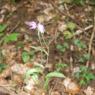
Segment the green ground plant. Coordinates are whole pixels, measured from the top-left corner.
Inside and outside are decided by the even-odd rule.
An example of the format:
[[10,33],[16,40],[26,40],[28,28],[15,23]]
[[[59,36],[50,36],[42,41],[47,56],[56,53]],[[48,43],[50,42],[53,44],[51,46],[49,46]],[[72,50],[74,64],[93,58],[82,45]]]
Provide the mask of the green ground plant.
[[95,75],[91,72],[89,68],[85,66],[80,66],[80,67],[79,71],[75,73],[75,77],[78,79],[81,86],[83,85],[87,85],[91,80],[95,79]]
[[82,54],[84,55],[80,57],[79,60],[80,63],[84,63],[90,60],[91,58],[90,54],[86,53],[87,54]]
[[22,54],[22,59],[24,63],[28,62],[30,58],[30,56],[28,52],[27,51],[23,51]]
[[43,73],[43,66],[40,64],[38,64],[36,65],[31,69],[27,70],[26,74],[25,75],[25,80],[28,80],[26,79],[32,78],[37,85],[39,82],[39,75]]
[[86,44],[80,40],[78,39],[74,39],[74,41],[73,41],[75,46],[76,46],[81,49],[83,49],[87,48]]
[[5,31],[7,27],[8,26],[4,24],[0,24],[0,44],[7,44],[8,43],[17,41],[18,37],[19,37],[19,33],[15,32],[14,33],[6,34]]
[[7,64],[1,63],[0,64],[0,72],[1,74],[3,70],[7,68]]
[[47,91],[48,89],[50,80],[55,77],[61,78],[65,78],[65,75],[62,73],[58,71],[54,71],[49,73],[45,76],[45,81],[44,86]]
[[64,44],[57,44],[56,47],[60,52],[64,53],[69,47],[68,43],[66,42],[62,43]]
[[4,42],[5,44],[8,43],[17,41],[19,34],[20,33],[15,33],[17,32],[9,34],[5,36],[4,37]]
[[65,3],[70,3],[80,5],[84,5],[86,1],[87,0],[60,0],[63,1]]
[[[55,3],[55,6],[53,6],[58,10],[56,12],[54,9],[54,18],[53,17],[52,19],[53,8],[48,11],[52,12],[50,15],[50,22],[48,23],[49,20],[44,21],[44,15],[45,13],[45,19],[49,13],[44,11],[44,14],[41,11],[41,9],[38,5],[38,9],[31,10],[33,11],[34,14],[36,10],[38,14],[37,17],[38,20],[38,15],[41,13],[43,22],[46,25],[43,25],[41,21],[36,20],[36,17],[33,18],[35,18],[34,21],[26,21],[25,23],[29,28],[30,29],[29,37],[27,36],[26,35],[28,31],[24,30],[25,27],[20,28],[21,32],[21,34],[16,31],[6,31],[8,26],[5,24],[0,24],[0,45],[5,44],[3,45],[7,44],[10,45],[10,43],[18,42],[15,44],[17,45],[19,43],[18,49],[19,48],[20,48],[22,52],[21,54],[21,58],[25,66],[27,65],[25,63],[31,62],[32,63],[32,58],[36,59],[36,56],[34,55],[37,55],[37,61],[40,64],[33,64],[33,67],[29,68],[28,69],[25,74],[25,80],[27,80],[28,81],[31,77],[37,85],[39,82],[39,77],[43,77],[44,81],[44,86],[46,90],[48,90],[50,81],[54,78],[66,78],[66,76],[64,74],[64,70],[68,65],[64,63],[59,62],[59,63],[55,65],[55,64],[51,66],[56,66],[54,68],[48,72],[47,74],[44,74],[44,72],[46,64],[50,62],[50,64],[51,64],[58,60],[67,61],[65,62],[72,63],[69,65],[72,65],[72,69],[68,68],[68,71],[66,72],[68,75],[68,72],[73,69],[73,65],[74,66],[79,62],[79,69],[74,75],[79,81],[80,85],[86,85],[91,82],[90,81],[95,79],[95,76],[91,70],[87,67],[80,63],[85,63],[89,61],[90,61],[91,57],[92,57],[91,54],[86,53],[88,49],[87,45],[84,43],[88,40],[81,41],[80,39],[83,39],[84,35],[80,36],[81,35],[75,35],[77,32],[77,30],[82,30],[82,27],[86,32],[85,28],[88,24],[88,21],[91,25],[91,19],[88,19],[90,14],[88,15],[87,19],[85,19],[85,15],[83,14],[82,13],[81,10],[80,6],[84,7],[85,11],[85,12],[89,12],[87,9],[91,10],[90,9],[90,8],[85,9],[84,5],[86,4],[90,5],[87,3],[95,4],[95,0],[61,0],[57,1],[59,2],[57,6],[56,5],[58,3]],[[54,27],[58,25],[59,26],[55,29],[57,30],[58,27],[61,27],[59,25],[63,19],[66,25],[65,29],[61,30],[63,31],[57,31],[60,32],[58,36],[58,41],[56,37],[53,40],[50,33],[54,33],[51,31],[57,32],[52,28]],[[48,43],[50,38],[49,39],[49,35],[51,38],[50,42],[53,41],[53,44],[57,50],[58,50],[59,54],[57,55],[54,55],[55,52],[55,50],[53,54],[55,59],[52,59],[52,52],[51,52],[53,47],[49,46],[52,45]],[[2,54],[0,54],[0,74],[5,68],[6,70],[7,65],[3,63],[4,57],[3,59]],[[17,10],[12,12],[12,13],[13,15],[18,14],[16,15],[18,19],[20,13],[19,6],[17,6],[13,7]],[[30,13],[27,11],[32,11],[29,9],[30,10],[26,10],[26,8],[31,8],[27,5],[32,3],[31,0],[27,2],[25,2],[25,7],[24,11],[28,13]],[[14,5],[18,5],[19,1],[23,2],[23,0],[10,0],[10,2]],[[83,24],[76,24],[76,19],[78,15],[83,15],[79,17],[79,23],[83,22],[81,23]],[[27,50],[24,50],[24,45],[26,45],[26,43],[29,43],[29,51],[25,48]],[[46,32],[45,26],[47,26],[47,30],[49,30],[51,24],[53,25],[49,32]],[[18,39],[20,35],[22,35],[24,40],[22,42],[22,39],[19,41]],[[81,13],[81,14],[79,14],[73,15],[73,11],[75,12],[80,11]],[[65,16],[65,13],[61,13],[61,8],[62,7],[62,12],[64,12],[63,9],[63,7],[67,14]],[[60,14],[57,20],[56,16],[59,12]],[[8,10],[8,13],[10,13],[11,11],[10,7]],[[62,1],[62,5],[60,8],[60,4],[61,5],[59,1]],[[77,55],[79,52],[79,56],[77,61]],[[77,8],[75,9],[77,10],[73,10],[73,7]],[[61,14],[63,14],[62,18],[60,18]],[[34,0],[33,3],[34,5],[35,1],[37,0]],[[87,21],[86,26],[85,26],[85,22]],[[20,6],[21,9],[24,6]],[[4,13],[6,19],[6,13]],[[22,26],[23,25],[22,23],[23,19],[21,21]],[[34,35],[31,35],[30,34],[32,34],[33,31]],[[93,44],[92,43],[92,47],[91,50],[93,48]],[[36,63],[35,60],[33,60],[34,63]],[[54,19],[55,18],[56,18],[56,23]],[[19,42],[21,41],[22,44],[20,44]],[[57,41],[60,42],[56,44]],[[34,43],[32,43],[30,47],[30,44],[32,42]],[[63,43],[60,41],[64,41]],[[78,40],[78,38],[75,37],[79,37],[79,38]],[[17,60],[18,58],[14,59]],[[40,5],[43,6],[43,4]],[[78,8],[75,7],[78,6]],[[11,20],[9,19],[8,19],[9,21]],[[34,39],[35,37],[36,39],[36,40]],[[85,50],[84,51],[84,52],[81,51]],[[17,50],[16,53],[18,53]],[[63,59],[66,58],[66,60]],[[57,7],[58,7],[58,9],[56,8]],[[1,7],[1,9],[0,12],[2,9]],[[63,18],[65,18],[66,16],[66,19]],[[55,23],[54,25],[52,24]],[[84,25],[84,26],[80,26],[83,25]],[[27,40],[30,39],[32,40]],[[36,46],[31,46],[34,45]],[[51,61],[54,60],[53,62]],[[71,11],[70,9],[71,7]],[[72,43],[72,47],[71,45]],[[31,47],[31,51],[30,49]],[[66,52],[66,56],[65,54]],[[63,55],[64,53],[64,57]]]
[[59,63],[57,64],[56,65],[56,71],[60,71],[59,72],[65,68],[69,66],[68,65],[64,63]]

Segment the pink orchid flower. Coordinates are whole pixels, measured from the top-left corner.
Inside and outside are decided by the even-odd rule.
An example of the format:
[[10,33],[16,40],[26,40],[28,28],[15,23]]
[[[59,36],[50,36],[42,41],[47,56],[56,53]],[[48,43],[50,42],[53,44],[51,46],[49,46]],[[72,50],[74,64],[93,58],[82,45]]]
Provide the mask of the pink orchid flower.
[[30,27],[30,29],[36,29],[37,27],[37,26],[36,22],[32,21],[30,22],[26,22],[24,23]]
[[37,27],[38,31],[40,31],[42,33],[46,32],[45,31],[44,25],[40,23],[39,22]]
[[44,25],[40,23],[37,24],[35,21],[29,21],[31,22],[26,22],[24,23],[30,27],[30,29],[35,29],[33,30],[37,29],[40,33],[44,33],[45,31]]

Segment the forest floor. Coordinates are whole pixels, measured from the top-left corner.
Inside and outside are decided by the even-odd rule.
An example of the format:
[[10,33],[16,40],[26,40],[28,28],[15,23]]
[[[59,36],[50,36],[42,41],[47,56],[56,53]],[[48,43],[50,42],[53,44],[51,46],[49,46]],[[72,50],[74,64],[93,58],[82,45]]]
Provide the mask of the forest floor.
[[[83,5],[79,5],[67,3],[59,2],[62,0],[13,0],[16,2],[14,2],[10,0],[0,0],[0,73],[0,95],[95,95],[95,24],[94,26],[95,20],[95,11],[94,7],[87,4]],[[30,29],[31,27],[25,23],[28,22],[35,22],[44,25],[45,30],[44,33],[40,33],[40,31]]]

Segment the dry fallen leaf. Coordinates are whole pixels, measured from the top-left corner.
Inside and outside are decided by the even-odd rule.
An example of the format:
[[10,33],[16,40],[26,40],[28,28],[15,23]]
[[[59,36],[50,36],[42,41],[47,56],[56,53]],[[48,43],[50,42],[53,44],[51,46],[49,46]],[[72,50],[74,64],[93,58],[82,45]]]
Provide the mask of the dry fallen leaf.
[[59,22],[58,29],[58,30],[62,32],[67,29],[67,27],[65,23],[63,22]]
[[1,8],[8,10],[8,11],[13,12],[17,10],[17,8],[15,6],[7,4],[6,4]]
[[35,87],[34,92],[30,93],[30,95],[46,95],[44,90],[41,88],[36,88]]
[[0,95],[10,95],[8,90],[6,88],[2,87],[0,87]]
[[95,70],[95,63],[93,62],[91,62],[91,69],[94,70]]
[[23,91],[19,91],[19,95],[31,95]]
[[[44,12],[43,19],[44,17],[44,21],[48,22],[49,21],[55,17],[56,17],[56,12],[54,11],[52,6],[51,5],[49,6],[48,7],[44,9],[43,14]],[[42,19],[41,17],[40,19]]]
[[22,64],[14,64],[11,68],[12,72],[16,73],[17,74],[24,75],[29,68]]
[[80,89],[78,85],[79,84],[77,84],[69,78],[68,77],[64,79],[63,84],[65,88],[65,91],[70,94],[75,95],[79,93]]
[[4,70],[0,76],[3,78],[11,77],[12,73],[11,69],[9,68],[8,68]]
[[[4,19],[5,16],[3,14],[0,18],[0,23],[3,23]],[[0,15],[1,15],[1,14],[0,13]]]
[[6,45],[1,48],[3,48],[2,53],[5,58],[5,63],[10,64],[12,64],[15,58],[16,54],[16,50],[14,45],[11,45],[9,46]]
[[92,87],[88,86],[87,89],[84,90],[85,95],[95,95],[94,89]]
[[42,23],[46,20],[45,15],[39,15],[38,17],[37,15],[37,20],[41,23]]
[[23,79],[21,75],[13,74],[12,77],[12,79],[17,85],[22,86],[23,82]]
[[53,91],[53,93],[52,91],[50,95],[61,95],[59,92],[55,91]]
[[81,70],[80,69],[79,67],[74,67],[72,71],[72,73],[73,75]]
[[[3,79],[5,78],[0,78],[0,86],[2,86],[3,84],[3,86],[8,84],[7,80]],[[0,93],[0,95],[1,95],[1,94]]]
[[26,81],[25,80],[26,86],[24,86],[24,90],[28,92],[34,92],[34,87],[35,83],[32,78],[30,79]]

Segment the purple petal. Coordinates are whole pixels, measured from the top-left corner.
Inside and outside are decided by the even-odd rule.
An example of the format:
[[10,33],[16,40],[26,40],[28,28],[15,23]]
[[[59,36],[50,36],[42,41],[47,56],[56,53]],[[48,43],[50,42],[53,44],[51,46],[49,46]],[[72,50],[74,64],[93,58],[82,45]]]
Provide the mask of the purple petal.
[[39,22],[37,27],[39,32],[44,33],[45,31],[44,25],[40,23]]
[[30,29],[36,29],[37,27],[37,26],[36,22],[32,21],[30,22],[26,22],[24,23],[30,27]]

